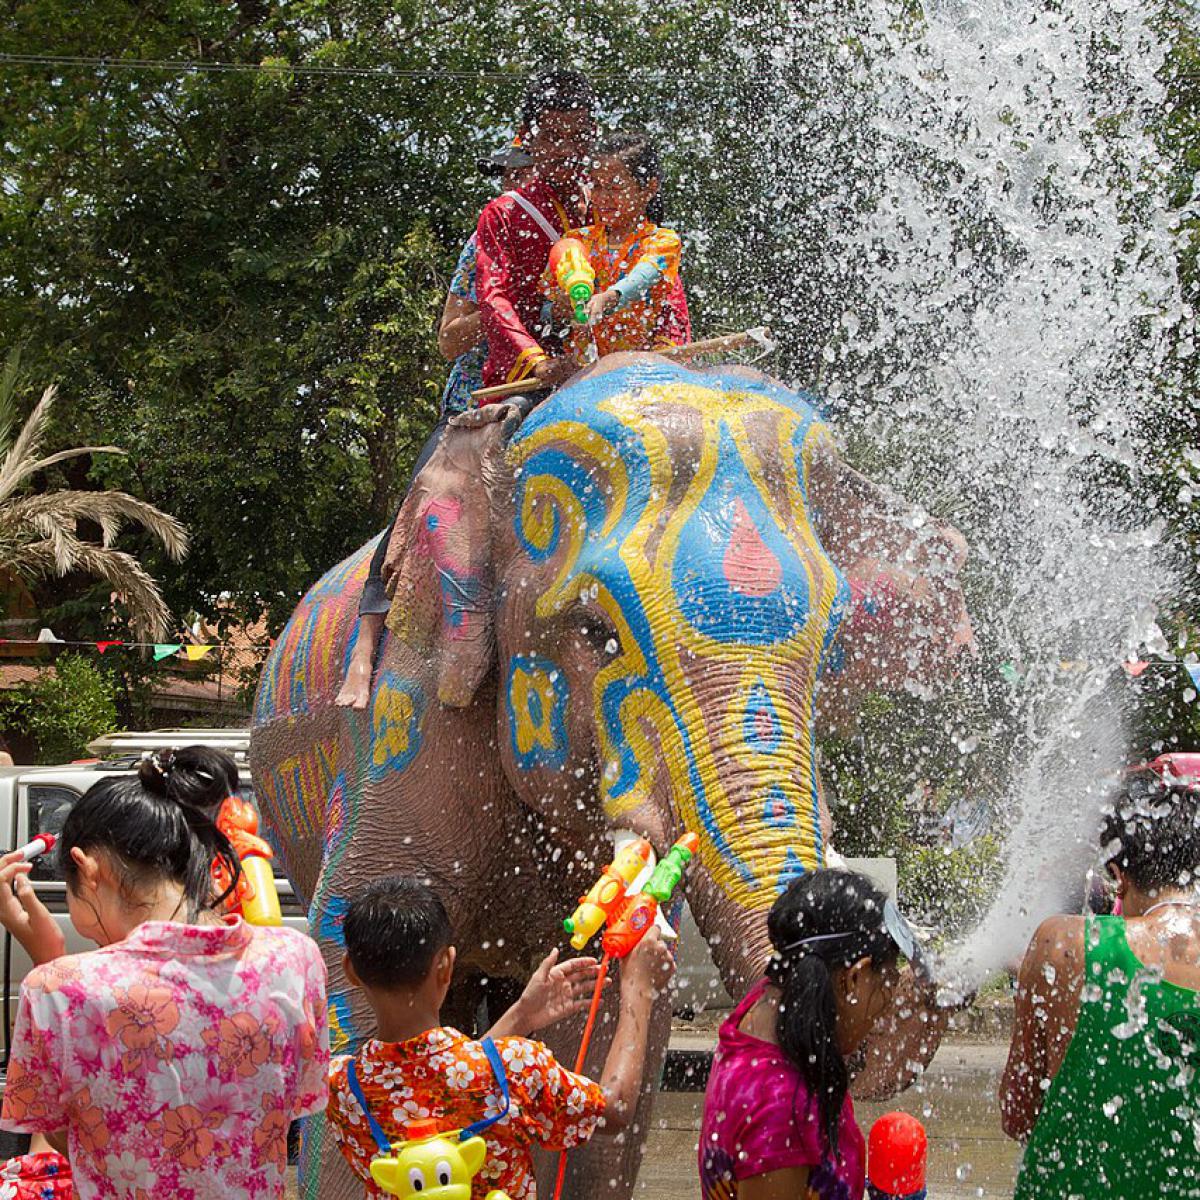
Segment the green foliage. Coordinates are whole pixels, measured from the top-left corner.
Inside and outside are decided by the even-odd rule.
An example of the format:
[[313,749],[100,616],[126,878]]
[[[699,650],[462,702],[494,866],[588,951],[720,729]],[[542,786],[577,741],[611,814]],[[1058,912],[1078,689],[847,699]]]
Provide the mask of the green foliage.
[[[164,582],[172,610],[243,622],[265,614],[273,632],[314,579],[388,521],[432,420],[446,371],[432,333],[451,267],[493,185],[478,177],[473,162],[511,137],[523,78],[539,62],[558,59],[594,73],[611,116],[667,131],[679,227],[716,236],[695,252],[689,282],[702,329],[737,322],[762,289],[752,270],[754,234],[742,200],[750,153],[738,131],[753,119],[755,63],[741,60],[729,41],[730,12],[667,0],[647,23],[645,7],[628,0],[553,8],[527,2],[405,3],[329,0],[189,0],[149,9],[130,0],[73,5],[60,0],[28,0],[0,19],[0,51],[391,71],[391,78],[307,74],[294,70],[200,72],[8,65],[0,69],[0,113],[7,155],[0,221],[5,287],[0,293],[0,343],[23,341],[32,376],[60,382],[73,439],[116,441],[130,457],[94,467],[92,477],[164,506],[193,532],[190,558],[167,576],[152,546],[144,561]],[[97,634],[83,619],[68,633]]]
[[1000,846],[993,830],[952,851],[943,847],[942,819],[951,805],[962,797],[985,800],[995,811],[999,806],[1010,732],[988,716],[977,686],[967,683],[928,702],[901,696],[870,695],[865,701],[857,728],[851,736],[825,738],[820,745],[822,772],[834,826],[834,843],[840,853],[851,857],[883,855],[897,860],[899,894],[910,912],[950,938],[970,927],[995,892],[1002,865]]
[[88,742],[118,727],[115,688],[111,674],[81,655],[65,654],[57,659],[52,670],[42,674],[36,681],[5,694],[0,712],[6,731],[32,738],[37,744],[39,762],[49,764],[65,762],[84,754]]
[[939,935],[949,942],[972,928],[995,896],[1001,878],[1003,862],[999,842],[990,833],[954,850],[939,846],[906,845],[898,865],[900,902],[905,909],[922,919],[936,922]]

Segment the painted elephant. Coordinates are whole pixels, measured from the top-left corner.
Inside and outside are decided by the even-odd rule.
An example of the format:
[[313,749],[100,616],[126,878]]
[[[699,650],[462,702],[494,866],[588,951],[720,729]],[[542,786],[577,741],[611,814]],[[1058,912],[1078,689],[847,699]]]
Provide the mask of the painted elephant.
[[[345,1047],[363,1034],[365,1013],[340,972],[340,921],[349,897],[368,879],[390,871],[419,871],[429,876],[451,910],[460,954],[453,1000],[462,1014],[474,1012],[481,977],[523,977],[544,948],[562,941],[561,921],[607,860],[609,830],[634,829],[663,851],[685,827],[699,834],[702,849],[686,883],[687,900],[729,989],[736,994],[761,971],[765,955],[764,912],[791,877],[822,863],[827,848],[814,751],[814,708],[822,669],[838,667],[835,708],[852,709],[856,691],[873,679],[907,679],[969,641],[969,625],[956,577],[963,555],[961,540],[846,468],[810,401],[757,373],[725,369],[694,371],[646,354],[605,359],[521,420],[513,409],[483,410],[450,429],[402,507],[387,559],[394,603],[365,714],[331,705],[355,632],[356,605],[372,545],[333,569],[302,601],[266,664],[255,706],[251,755],[256,787],[288,873],[310,907],[312,926],[327,951],[334,1042]],[[613,1195],[608,1178],[633,1179],[640,1138],[577,1153],[570,1195]],[[669,1028],[669,1002],[660,1003],[647,1079],[656,1080]],[[329,1165],[319,1196],[346,1195]],[[836,640],[841,625],[862,634],[859,651]],[[554,1047],[570,1060],[573,1034],[567,1030]],[[603,1037],[588,1065],[602,1062]]]

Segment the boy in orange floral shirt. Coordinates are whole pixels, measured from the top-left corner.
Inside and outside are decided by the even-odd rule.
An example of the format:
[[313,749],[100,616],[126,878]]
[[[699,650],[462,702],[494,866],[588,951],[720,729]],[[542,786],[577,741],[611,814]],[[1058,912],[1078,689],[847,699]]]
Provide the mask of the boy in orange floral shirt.
[[618,1026],[599,1083],[565,1070],[543,1044],[509,1032],[545,1026],[577,1009],[596,969],[593,960],[573,960],[556,968],[551,953],[520,1000],[490,1031],[507,1079],[507,1098],[488,1055],[488,1046],[438,1022],[457,956],[446,911],[434,892],[415,879],[392,877],[377,882],[350,905],[344,921],[347,978],[363,989],[378,1021],[377,1038],[367,1042],[357,1055],[333,1059],[330,1070],[330,1096],[327,1112],[348,1163],[365,1184],[367,1196],[385,1195],[370,1178],[370,1162],[382,1149],[378,1142],[403,1140],[407,1124],[432,1118],[444,1132],[486,1121],[487,1161],[473,1184],[473,1200],[498,1187],[517,1200],[535,1196],[531,1148],[567,1149],[585,1142],[596,1132],[616,1133],[631,1120],[641,1088],[650,1012],[656,994],[667,982],[673,965],[669,950],[653,930],[622,965]]

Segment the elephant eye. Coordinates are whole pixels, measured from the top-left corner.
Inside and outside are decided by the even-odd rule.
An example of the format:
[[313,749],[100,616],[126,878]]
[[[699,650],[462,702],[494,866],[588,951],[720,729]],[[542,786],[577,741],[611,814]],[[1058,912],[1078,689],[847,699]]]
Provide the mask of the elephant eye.
[[452,1176],[450,1166],[448,1162],[444,1160],[438,1162],[436,1166],[436,1173],[439,1186],[446,1187],[450,1185]]
[[410,1187],[413,1192],[421,1192],[425,1186],[425,1180],[423,1172],[419,1167],[410,1167],[408,1175],[409,1183]]

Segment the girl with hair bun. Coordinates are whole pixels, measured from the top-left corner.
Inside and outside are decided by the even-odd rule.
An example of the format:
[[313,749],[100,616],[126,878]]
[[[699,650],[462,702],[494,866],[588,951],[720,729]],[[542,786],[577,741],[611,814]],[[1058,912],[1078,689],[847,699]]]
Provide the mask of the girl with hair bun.
[[864,1195],[866,1146],[850,1098],[850,1059],[871,1040],[873,1047],[855,1084],[870,1082],[872,1095],[899,1090],[936,1050],[948,1014],[934,1009],[931,986],[900,966],[902,956],[916,964],[921,956],[913,934],[894,904],[865,875],[830,868],[801,876],[778,898],[766,921],[772,951],[765,972],[722,1027],[706,1094],[698,1154],[704,1200],[768,1200],[806,1196],[820,1200],[859,1200]]
[[0,1125],[9,1130],[41,1134],[69,1157],[78,1197],[283,1197],[288,1127],[295,1118],[324,1109],[328,1058],[324,965],[314,942],[289,928],[249,926],[239,915],[221,917],[212,884],[212,864],[222,859],[236,882],[237,856],[214,822],[220,804],[237,787],[237,770],[228,754],[196,745],[147,756],[135,776],[111,776],[96,782],[71,810],[57,844],[72,925],[100,949],[65,957],[62,933],[26,878],[30,867],[14,853],[0,858],[0,920],[37,964],[22,986]]

